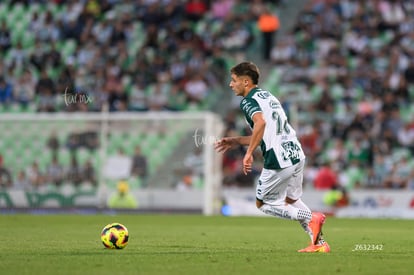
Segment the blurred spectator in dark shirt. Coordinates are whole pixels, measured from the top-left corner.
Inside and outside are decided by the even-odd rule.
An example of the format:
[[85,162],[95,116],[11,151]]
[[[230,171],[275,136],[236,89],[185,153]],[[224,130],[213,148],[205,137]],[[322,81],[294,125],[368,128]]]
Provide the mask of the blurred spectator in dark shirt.
[[10,171],[4,166],[3,159],[2,155],[0,155],[0,188],[4,188],[11,187],[12,185],[12,177]]
[[82,182],[82,173],[81,168],[78,163],[77,157],[74,155],[72,155],[71,158],[70,164],[67,171],[65,180],[66,179],[70,184],[72,184],[75,186],[79,186]]
[[39,101],[38,111],[43,112],[52,112],[56,111],[57,106],[56,97],[55,84],[52,78],[48,76],[48,72],[44,69],[43,69],[40,76],[35,89],[37,97],[38,95]]
[[146,179],[148,172],[147,162],[147,158],[142,154],[140,146],[136,146],[135,149],[134,155],[132,156],[132,160],[131,173],[133,176],[137,176],[144,180]]
[[96,176],[96,172],[91,160],[87,160],[84,166],[82,173],[82,178],[83,182],[87,182],[96,187],[98,183]]
[[56,131],[53,131],[49,137],[47,141],[47,146],[52,152],[52,159],[58,157],[59,148],[60,146],[60,142],[58,138],[57,133]]
[[118,42],[122,42],[126,40],[126,36],[124,32],[124,27],[121,20],[117,20],[115,24],[114,29],[111,36],[109,41],[112,46],[116,45]]
[[1,52],[5,53],[8,49],[9,50],[12,45],[11,42],[11,36],[9,28],[8,28],[5,20],[3,20],[1,21],[0,30],[0,48]]

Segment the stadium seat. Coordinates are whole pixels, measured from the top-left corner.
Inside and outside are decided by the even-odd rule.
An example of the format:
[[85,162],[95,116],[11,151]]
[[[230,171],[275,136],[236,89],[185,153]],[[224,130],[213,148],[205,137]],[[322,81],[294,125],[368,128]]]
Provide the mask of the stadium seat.
[[160,141],[160,137],[156,134],[152,134],[154,135],[149,135],[147,138],[146,143],[147,141],[147,146],[149,146],[151,148],[157,148],[158,145]]
[[41,9],[41,4],[37,2],[33,2],[35,3],[31,3],[28,7],[27,13],[29,14],[33,14],[35,12],[39,12]]
[[65,60],[75,52],[77,45],[77,44],[76,40],[72,39],[67,39],[69,40],[64,40],[66,41],[62,43],[61,52],[63,59]]
[[160,156],[161,155],[157,153],[149,155],[149,170],[151,175],[155,173],[157,171],[157,167],[161,164],[162,160]]
[[264,87],[265,87],[271,91],[277,96],[278,96],[278,85],[280,81],[281,75],[281,70],[276,68],[274,68],[269,72],[269,76],[264,81]]
[[124,140],[122,134],[116,133],[111,133],[109,140],[108,148],[109,154],[112,154],[118,151],[118,149],[123,148],[124,142]]
[[52,158],[51,154],[49,154],[45,152],[44,151],[41,155],[35,154],[33,155],[36,156],[37,156],[36,159],[38,161],[39,167],[41,170],[45,171],[50,163],[51,163]]
[[138,189],[142,187],[143,183],[141,178],[139,177],[131,177],[128,181],[130,189],[132,190],[134,189]]
[[25,32],[23,36],[22,34],[20,37],[22,44],[23,48],[33,48],[33,47],[35,43],[35,37],[34,33],[30,32]]
[[411,102],[412,101],[414,101],[414,84],[409,84],[408,86],[408,90]]
[[13,16],[13,17],[16,22],[21,20],[21,19],[26,12],[27,12],[24,5],[20,3],[17,3],[13,5],[10,11],[10,12]]
[[69,150],[65,149],[60,149],[58,153],[58,162],[63,166],[68,167],[70,163],[70,154]]
[[92,156],[92,154],[90,154],[90,151],[84,148],[79,148],[77,151],[77,158],[79,165],[84,165],[88,159],[90,159]]
[[8,13],[9,13],[9,7],[7,3],[0,3],[0,21],[6,18]]

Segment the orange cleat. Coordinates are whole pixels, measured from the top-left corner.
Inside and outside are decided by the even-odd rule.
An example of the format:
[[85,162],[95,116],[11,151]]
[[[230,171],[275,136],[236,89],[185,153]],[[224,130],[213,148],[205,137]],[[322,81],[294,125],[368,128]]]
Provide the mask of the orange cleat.
[[325,222],[326,217],[323,213],[317,212],[313,213],[312,214],[312,219],[309,224],[310,229],[312,230],[313,236],[313,244],[315,245],[318,243],[321,232],[322,226]]
[[320,244],[316,245],[312,244],[304,249],[298,250],[298,252],[305,253],[329,253],[330,251],[330,247],[327,242],[322,243],[324,244]]

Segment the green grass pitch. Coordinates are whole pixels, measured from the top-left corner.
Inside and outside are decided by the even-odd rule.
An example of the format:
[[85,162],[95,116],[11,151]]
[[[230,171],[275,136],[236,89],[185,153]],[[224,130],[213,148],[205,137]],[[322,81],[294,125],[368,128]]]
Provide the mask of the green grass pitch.
[[[348,219],[328,218],[324,228],[325,237],[331,246],[332,251],[328,254],[303,254],[295,251],[308,245],[308,238],[297,222],[268,217],[207,217],[191,215],[44,215],[0,215],[0,273],[17,275],[24,274],[164,274],[170,275],[203,274],[350,274],[414,274],[414,220]],[[128,246],[122,250],[109,250],[104,248],[100,241],[100,232],[105,225],[112,222],[120,222],[129,229],[130,239]]]

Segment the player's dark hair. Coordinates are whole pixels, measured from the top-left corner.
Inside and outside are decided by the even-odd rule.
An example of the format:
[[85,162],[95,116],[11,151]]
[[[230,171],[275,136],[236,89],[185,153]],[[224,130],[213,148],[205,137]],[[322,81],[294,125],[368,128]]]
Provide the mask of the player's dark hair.
[[257,85],[259,80],[259,77],[260,73],[258,68],[254,63],[250,62],[243,62],[231,68],[230,72],[233,74],[234,74],[239,77],[242,76],[246,76],[250,77],[253,83],[253,84]]

